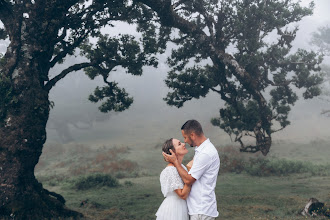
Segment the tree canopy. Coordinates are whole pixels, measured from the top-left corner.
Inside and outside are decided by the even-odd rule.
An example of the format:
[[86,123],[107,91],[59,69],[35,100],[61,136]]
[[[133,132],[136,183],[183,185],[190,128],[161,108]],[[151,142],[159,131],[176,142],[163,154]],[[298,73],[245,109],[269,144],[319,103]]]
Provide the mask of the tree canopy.
[[[89,98],[93,102],[102,102],[99,109],[103,112],[116,111],[123,111],[131,105],[133,98],[111,78],[111,73],[118,67],[124,68],[128,74],[141,75],[143,66],[157,66],[156,53],[164,51],[165,44],[160,36],[162,32],[162,28],[156,30],[154,26],[146,22],[152,14],[145,6],[128,0],[4,0],[0,0],[0,39],[6,39],[10,42],[5,53],[0,58],[0,166],[0,218],[5,219],[15,217],[15,219],[36,219],[64,217],[74,217],[78,214],[64,207],[65,200],[62,196],[44,189],[34,175],[34,169],[39,160],[47,136],[46,127],[50,110],[54,103],[49,100],[49,93],[59,81],[65,79],[72,72],[82,70],[92,79],[99,77],[103,78],[104,85],[96,88]],[[136,25],[142,37],[135,37],[129,34],[121,34],[115,35],[110,31],[122,22]],[[84,57],[78,62],[72,63],[66,58],[77,55]],[[68,64],[64,69],[58,68],[66,59]],[[111,33],[105,33],[105,28]]]
[[[323,81],[319,74],[322,55],[315,52],[302,49],[292,51],[292,44],[299,28],[294,25],[304,17],[312,14],[314,4],[312,3],[307,7],[301,6],[299,1],[287,0],[234,0],[230,1],[218,0],[194,0],[190,1],[180,0],[166,0],[160,1],[140,0],[155,11],[155,21],[160,20],[161,24],[173,28],[167,39],[176,45],[168,59],[168,63],[171,68],[166,81],[167,86],[172,89],[164,100],[170,105],[181,107],[187,101],[204,97],[211,91],[216,92],[226,104],[220,111],[220,116],[211,120],[213,125],[218,126],[234,138],[241,146],[240,150],[244,152],[262,152],[265,156],[270,150],[272,133],[282,129],[289,125],[288,114],[298,98],[297,91],[303,91],[303,98],[308,99],[320,94],[319,84]],[[244,137],[253,137],[257,140],[255,144],[247,144],[243,142]]]
[[[114,27],[120,25],[119,21],[131,24],[147,19],[147,15],[143,11],[142,6],[137,6],[130,1],[90,1],[86,0],[74,1],[17,1],[1,0],[0,5],[0,18],[5,27],[0,29],[0,40],[8,37],[11,43],[8,48],[15,49],[24,49],[24,43],[30,41],[41,48],[33,48],[39,51],[38,58],[44,60],[39,77],[44,83],[44,89],[49,90],[60,80],[72,72],[84,69],[88,76],[92,79],[99,76],[103,78],[105,86],[96,88],[94,93],[88,98],[93,102],[103,101],[99,109],[104,112],[113,111],[123,111],[130,106],[133,100],[124,89],[120,88],[117,83],[109,80],[111,71],[120,66],[126,69],[127,73],[134,75],[141,75],[143,65],[157,66],[157,61],[154,55],[160,47],[157,34],[153,28],[138,28],[142,33],[141,40],[129,34],[120,34],[116,36],[110,36],[102,32],[102,27]],[[66,57],[78,55],[87,58],[87,62],[76,63],[59,72],[55,77],[49,79],[49,70],[62,63]],[[2,82],[5,77],[13,74],[5,71],[13,67],[9,59],[13,59],[8,51],[2,59],[1,72]],[[44,35],[47,42],[34,42],[39,38],[32,35]],[[19,54],[25,56],[35,56],[27,49]],[[14,40],[19,41],[18,48],[11,48]],[[96,39],[98,43],[91,43],[89,38]],[[5,93],[1,93],[1,97],[5,97]]]

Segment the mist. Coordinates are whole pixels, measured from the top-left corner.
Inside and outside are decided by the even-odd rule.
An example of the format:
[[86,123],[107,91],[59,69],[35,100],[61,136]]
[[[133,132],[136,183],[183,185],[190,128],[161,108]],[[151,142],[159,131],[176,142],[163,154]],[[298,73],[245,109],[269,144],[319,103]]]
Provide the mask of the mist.
[[[101,79],[90,80],[82,71],[73,73],[57,84],[50,93],[50,100],[56,103],[50,114],[50,119],[47,126],[47,143],[67,143],[74,142],[94,145],[127,146],[131,147],[148,146],[152,147],[171,137],[181,138],[180,128],[184,122],[190,119],[195,119],[201,122],[206,136],[210,138],[215,145],[223,145],[231,143],[230,137],[217,127],[211,126],[210,119],[219,116],[219,109],[225,104],[218,95],[210,92],[205,98],[196,99],[186,102],[182,108],[168,106],[163,99],[169,91],[164,82],[169,69],[165,62],[170,50],[159,56],[159,68],[144,67],[143,76],[134,76],[125,73],[125,70],[118,68],[111,76],[111,80],[117,81],[119,86],[123,88],[135,99],[129,110],[117,113],[102,113],[97,109],[99,105],[88,101],[88,95],[92,93],[95,87],[103,85]],[[311,100],[304,100],[300,98],[292,109],[289,117],[291,124],[282,131],[278,132],[273,135],[274,142],[281,140],[300,143],[307,143],[315,139],[329,139],[328,126],[330,118],[320,114],[323,109],[330,109],[330,103],[318,98]],[[316,31],[318,27],[323,26],[330,23],[330,17],[328,11],[330,4],[329,0],[316,0],[315,5],[314,15],[303,19],[299,24],[299,29],[293,48],[311,49],[310,43],[311,33]],[[114,32],[130,32],[131,28],[124,25],[119,25]],[[60,71],[60,66],[53,71],[54,74]],[[80,57],[65,61],[71,62]],[[310,2],[305,0],[304,5]],[[59,124],[65,125],[62,129]]]

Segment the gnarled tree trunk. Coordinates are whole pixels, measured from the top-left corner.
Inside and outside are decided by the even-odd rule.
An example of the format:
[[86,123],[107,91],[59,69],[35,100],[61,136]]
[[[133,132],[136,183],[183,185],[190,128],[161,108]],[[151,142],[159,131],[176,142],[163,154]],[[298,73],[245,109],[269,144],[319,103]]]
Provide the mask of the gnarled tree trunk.
[[25,23],[21,21],[21,26],[16,27],[16,31],[22,33],[10,34],[18,38],[12,38],[5,57],[6,62],[0,70],[0,83],[5,84],[7,89],[5,93],[5,97],[1,97],[0,134],[0,219],[36,219],[36,216],[41,219],[46,218],[62,217],[69,216],[74,217],[79,215],[78,213],[65,208],[64,204],[65,200],[61,196],[43,189],[42,185],[36,180],[34,173],[34,169],[42,152],[43,145],[46,140],[46,124],[49,116],[50,106],[49,108],[48,90],[44,89],[44,81],[46,80],[43,76],[48,75],[49,67],[47,62],[52,51],[42,47],[47,46],[47,35],[43,35],[32,37],[25,37],[33,31],[28,32]]

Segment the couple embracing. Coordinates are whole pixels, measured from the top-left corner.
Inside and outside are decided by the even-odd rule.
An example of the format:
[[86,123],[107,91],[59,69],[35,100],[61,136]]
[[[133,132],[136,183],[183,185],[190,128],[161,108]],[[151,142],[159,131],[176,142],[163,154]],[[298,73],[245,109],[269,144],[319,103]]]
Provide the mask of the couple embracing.
[[[209,139],[205,137],[201,126],[199,122],[195,120],[189,120],[182,126],[181,130],[184,142],[172,138],[166,141],[163,146],[163,155],[168,164],[166,168],[161,172],[160,176],[161,190],[165,198],[158,210],[156,214],[158,220],[214,220],[218,215],[216,198],[215,193],[215,188],[220,165],[220,161],[218,153],[216,149]],[[193,160],[188,163],[186,168],[182,163],[184,155],[188,153],[186,143],[195,148],[195,154]]]

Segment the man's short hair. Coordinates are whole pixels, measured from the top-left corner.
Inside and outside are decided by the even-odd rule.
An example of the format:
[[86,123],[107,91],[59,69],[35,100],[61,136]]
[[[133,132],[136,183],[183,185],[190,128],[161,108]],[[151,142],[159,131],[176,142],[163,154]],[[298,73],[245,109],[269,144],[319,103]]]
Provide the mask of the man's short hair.
[[203,133],[204,135],[203,130],[201,124],[196,120],[187,120],[189,121],[185,122],[181,128],[181,130],[183,130],[185,134],[191,134],[189,133],[194,132],[197,136],[201,136]]

